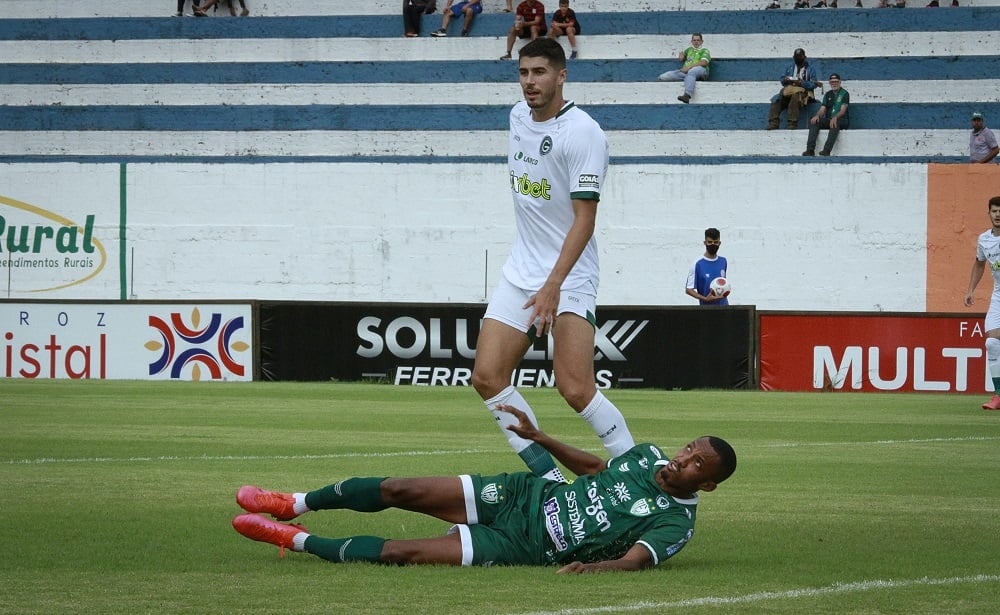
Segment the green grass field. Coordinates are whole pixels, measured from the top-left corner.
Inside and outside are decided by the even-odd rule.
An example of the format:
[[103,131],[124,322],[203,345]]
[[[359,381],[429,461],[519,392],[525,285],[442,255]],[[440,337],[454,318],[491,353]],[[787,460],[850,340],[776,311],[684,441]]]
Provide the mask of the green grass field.
[[[638,441],[654,441],[670,453],[696,436],[711,434],[729,439],[739,454],[739,469],[728,482],[702,497],[695,539],[679,555],[652,571],[580,576],[555,575],[555,568],[389,567],[365,564],[336,565],[299,552],[280,559],[275,547],[246,540],[231,529],[235,490],[245,482],[285,491],[306,491],[352,475],[448,475],[522,470],[472,389],[421,388],[327,383],[163,383],[0,380],[0,485],[3,489],[0,529],[0,613],[574,613],[997,613],[1000,603],[1000,412],[983,412],[980,397],[955,395],[727,392],[611,391]],[[394,510],[373,515],[326,510],[300,519],[319,536],[370,534],[399,538],[438,535],[449,527],[444,522]],[[603,456],[596,438],[551,389],[525,391],[545,431]]]

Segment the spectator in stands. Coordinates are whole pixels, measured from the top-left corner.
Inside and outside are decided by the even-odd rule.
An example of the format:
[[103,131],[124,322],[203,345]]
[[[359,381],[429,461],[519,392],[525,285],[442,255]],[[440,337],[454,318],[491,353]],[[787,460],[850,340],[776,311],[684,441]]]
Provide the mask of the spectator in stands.
[[701,33],[693,33],[691,40],[691,46],[680,52],[678,60],[682,62],[682,68],[665,72],[658,76],[658,81],[684,81],[684,93],[676,98],[687,105],[694,94],[697,80],[707,80],[709,73],[709,65],[711,61],[711,55],[708,49],[702,47],[703,37]]
[[[183,16],[183,11],[186,0],[177,0],[177,9],[176,16]],[[200,9],[197,3],[197,0],[191,0],[192,8],[193,13],[197,13]]]
[[1000,151],[997,140],[994,134],[990,129],[986,127],[983,114],[979,112],[974,112],[971,117],[972,127],[970,138],[970,163],[988,163],[994,160]]
[[781,112],[787,108],[787,119],[786,128],[791,129],[797,128],[801,108],[807,107],[810,103],[815,102],[814,89],[818,86],[815,69],[809,64],[804,49],[798,47],[793,54],[793,61],[786,69],[780,80],[782,89],[772,97],[770,107],[768,119],[768,131],[779,128]]
[[403,11],[404,33],[404,37],[417,37],[420,35],[423,15],[433,13],[436,9],[436,0],[403,0]]
[[840,131],[849,128],[849,109],[850,97],[848,91],[843,89],[840,76],[836,73],[832,73],[829,77],[830,90],[825,93],[821,106],[816,114],[810,119],[809,132],[806,149],[802,156],[814,156],[816,143],[820,129],[828,129],[829,132],[823,148],[820,152],[820,156],[830,156]]
[[574,11],[569,8],[569,0],[559,0],[559,8],[553,15],[551,22],[551,28],[548,34],[549,38],[557,38],[564,33],[567,37],[571,47],[571,52],[569,59],[578,59],[578,50],[576,42],[576,35],[581,33],[581,28]]
[[515,22],[508,34],[506,53],[499,59],[510,59],[516,37],[534,39],[546,35],[547,29],[543,4],[535,0],[523,0],[517,7],[515,15]]
[[718,277],[727,277],[727,258],[717,255],[721,245],[721,232],[716,228],[710,227],[705,230],[704,237],[705,253],[691,267],[688,274],[685,293],[689,296],[698,300],[701,305],[729,305],[728,298],[711,292],[711,282]]
[[[194,9],[194,14],[197,16],[207,16],[207,9],[212,8],[217,9],[220,0],[207,0],[198,8]],[[244,17],[249,15],[249,11],[246,4],[245,0],[238,0],[239,4],[241,8],[239,15]],[[237,16],[237,10],[234,3],[236,0],[226,0],[231,16]]]
[[475,16],[482,12],[482,7],[481,0],[468,0],[460,1],[453,5],[453,0],[448,0],[443,12],[442,24],[440,29],[431,33],[431,36],[438,37],[446,37],[448,26],[452,18],[456,18],[464,15],[463,26],[461,32],[461,36],[468,36]]

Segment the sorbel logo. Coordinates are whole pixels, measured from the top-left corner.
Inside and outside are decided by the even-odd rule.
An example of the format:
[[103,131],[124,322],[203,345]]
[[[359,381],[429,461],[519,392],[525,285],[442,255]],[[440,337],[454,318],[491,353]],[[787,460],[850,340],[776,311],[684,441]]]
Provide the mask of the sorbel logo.
[[[245,366],[234,359],[232,351],[243,352],[250,348],[244,341],[233,341],[233,336],[245,327],[242,315],[222,324],[222,314],[213,313],[207,325],[200,327],[201,316],[197,306],[192,311],[190,327],[178,313],[170,313],[169,323],[156,315],[149,316],[149,326],[159,332],[162,341],[151,340],[145,343],[145,349],[161,353],[149,366],[149,375],[155,375],[169,370],[170,379],[179,379],[185,366],[191,365],[191,379],[197,381],[202,379],[202,366],[208,370],[210,378],[218,381],[224,377],[223,370],[238,376],[245,375]],[[183,345],[191,346],[182,350]]]

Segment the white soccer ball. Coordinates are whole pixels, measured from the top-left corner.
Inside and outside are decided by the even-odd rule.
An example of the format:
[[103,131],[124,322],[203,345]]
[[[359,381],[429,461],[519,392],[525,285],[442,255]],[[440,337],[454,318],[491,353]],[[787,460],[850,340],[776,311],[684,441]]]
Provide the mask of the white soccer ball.
[[713,279],[710,285],[710,293],[715,296],[727,297],[731,292],[731,286],[727,278],[722,277],[718,277]]

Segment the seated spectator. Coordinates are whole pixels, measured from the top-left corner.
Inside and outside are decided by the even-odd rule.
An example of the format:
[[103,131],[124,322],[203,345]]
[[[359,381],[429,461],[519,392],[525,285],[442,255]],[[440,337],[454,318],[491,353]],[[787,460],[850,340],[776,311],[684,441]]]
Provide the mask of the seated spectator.
[[794,51],[793,61],[786,69],[780,80],[782,89],[772,97],[768,117],[768,131],[779,128],[781,111],[787,109],[786,129],[796,129],[798,125],[800,109],[815,101],[814,90],[818,84],[816,77],[815,69],[809,65],[804,49],[799,48]]
[[[196,16],[207,16],[207,11],[210,7],[216,9],[217,11],[219,0],[207,0],[193,11]],[[241,16],[249,16],[249,11],[244,0],[238,0],[241,10],[239,14]],[[237,11],[233,0],[227,0],[227,2],[231,16],[237,16]]]
[[420,35],[423,15],[433,13],[436,9],[436,0],[403,0],[403,11],[404,33],[404,37],[417,37]]
[[[177,0],[177,9],[176,16],[183,16],[183,11],[186,0]],[[192,4],[192,11],[196,14],[199,9],[199,7],[196,0],[191,0]]]
[[442,25],[440,29],[431,33],[431,36],[438,37],[446,37],[448,25],[453,17],[458,17],[464,14],[464,20],[461,32],[461,36],[468,36],[471,25],[476,15],[482,12],[481,0],[473,0],[461,1],[453,5],[453,0],[448,0],[443,13]]
[[815,156],[815,147],[820,129],[828,129],[829,132],[823,148],[820,152],[820,156],[830,156],[840,131],[849,128],[849,109],[850,97],[848,91],[842,88],[841,79],[838,74],[834,73],[829,76],[830,90],[825,94],[820,108],[810,121],[806,150],[801,155],[806,156]]
[[551,21],[551,28],[548,35],[549,38],[557,38],[564,33],[567,37],[571,47],[571,52],[569,59],[578,59],[578,50],[576,42],[576,35],[581,33],[581,28],[574,11],[569,8],[569,0],[559,0],[559,8],[554,14]]
[[682,68],[665,72],[658,77],[658,81],[684,81],[684,93],[677,98],[685,104],[689,103],[694,94],[697,80],[707,80],[709,73],[709,65],[711,58],[709,50],[702,47],[703,37],[701,33],[693,33],[691,40],[691,46],[680,52],[678,59],[682,62]]
[[1000,152],[1000,147],[998,147],[998,142],[993,132],[985,126],[985,122],[983,114],[979,112],[974,112],[971,117],[972,127],[970,138],[970,163],[988,163],[994,160]]
[[535,0],[524,0],[516,6],[515,23],[508,33],[506,53],[499,59],[510,59],[516,37],[534,39],[546,35],[547,29],[543,4]]

